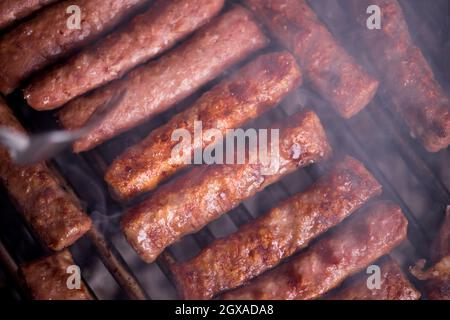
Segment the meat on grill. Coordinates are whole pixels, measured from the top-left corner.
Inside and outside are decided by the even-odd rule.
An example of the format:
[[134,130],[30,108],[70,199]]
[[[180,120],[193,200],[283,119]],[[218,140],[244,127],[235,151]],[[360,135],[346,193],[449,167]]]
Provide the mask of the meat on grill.
[[[310,111],[303,111],[293,116],[287,121],[273,128],[280,128],[279,139],[279,167],[272,166],[273,162],[269,165],[260,162],[240,164],[206,165],[195,167],[186,174],[156,190],[152,196],[127,212],[122,221],[122,228],[129,242],[145,262],[151,262],[169,245],[178,240],[183,236],[197,231],[210,222],[216,219],[277,180],[300,167],[328,158],[331,151],[325,132],[316,114]],[[256,148],[250,151],[249,159],[258,157]]]
[[[152,132],[147,138],[137,145],[130,148],[113,163],[106,173],[106,180],[119,198],[129,198],[154,188],[167,177],[188,165],[183,161],[175,161],[172,157],[172,151],[179,142],[171,139],[172,133],[178,129],[187,129],[193,138],[195,134],[195,122],[201,122],[203,132],[212,129],[218,129],[224,137],[228,129],[238,128],[278,104],[285,95],[301,83],[301,75],[295,60],[289,52],[277,52],[260,56],[238,71],[230,78],[224,80],[206,93],[189,108],[173,117],[169,122]],[[204,136],[182,150],[183,155],[193,155],[194,149],[203,149],[214,141],[211,137]]]
[[[380,77],[383,81],[383,89],[391,97],[393,105],[409,127],[412,136],[418,139],[429,152],[436,152],[447,147],[450,143],[450,100],[435,78],[431,68],[420,49],[416,46],[411,38],[406,21],[399,3],[391,0],[353,0],[349,3],[351,11],[360,25],[361,38],[371,62],[376,68]],[[382,28],[378,30],[369,30],[366,26],[367,15],[366,10],[369,4],[380,6],[382,14]]]
[[[91,228],[91,220],[80,208],[76,200],[63,188],[56,175],[43,163],[27,166],[19,166],[14,164],[10,158],[8,151],[0,146],[0,179],[11,198],[15,203],[29,225],[46,246],[54,250],[60,250],[72,244]],[[25,132],[3,100],[0,100],[0,126],[8,127],[21,132]]]
[[307,3],[303,0],[245,0],[245,2],[262,22],[266,25],[275,38],[279,40],[281,44],[293,52],[299,62],[302,72],[315,90],[330,102],[330,103],[341,116],[349,118],[355,115],[371,101],[378,88],[378,81],[369,75],[347,52],[334,38]]
[[[23,23],[0,38],[0,92],[6,95],[10,93],[24,80],[35,72],[55,62],[60,58],[91,42],[111,29],[135,11],[138,6],[143,4],[149,0],[66,0],[46,8],[35,17]],[[70,27],[68,23],[71,16],[67,13],[67,9],[74,5],[81,9],[81,18],[80,29]]]
[[275,266],[281,261],[307,245],[313,239],[339,223],[363,205],[370,199],[381,193],[382,187],[360,162],[350,157],[346,157],[336,165],[307,190],[291,197],[270,211],[264,216],[247,224],[237,232],[225,238],[216,240],[193,259],[173,266],[173,273],[176,278],[182,297],[189,299],[204,299],[211,298],[221,291],[238,287],[254,277]]
[[206,23],[222,9],[225,0],[177,0],[173,1],[159,0],[144,13],[137,16],[123,29],[108,35],[105,39],[81,52],[68,61],[45,74],[36,78],[24,91],[24,95],[29,105],[38,110],[50,110],[61,106],[74,98],[120,77],[136,66],[143,63],[165,51]]
[[30,15],[31,14],[45,6],[57,1],[58,0],[2,0],[0,3],[0,29],[3,29]]
[[407,220],[398,206],[389,202],[380,202],[370,206],[364,213],[358,213],[328,234],[325,238],[321,239],[291,261],[272,270],[257,278],[248,285],[225,294],[222,299],[245,300],[264,300],[268,299],[283,300],[299,299],[298,300],[319,298],[330,290],[336,287],[347,277],[359,271],[382,256],[388,253],[406,238],[407,228]]
[[425,291],[428,299],[435,300],[450,300],[450,253],[445,256],[441,258],[436,264],[425,271],[422,270],[425,264],[425,260],[421,260],[417,263],[415,267],[411,268],[411,271],[414,276],[420,280],[425,281]]
[[67,284],[74,285],[76,280],[68,279],[74,274],[74,270],[68,268],[75,265],[72,257],[68,249],[23,265],[20,269],[23,279],[32,299],[37,300],[89,300],[93,299],[86,286],[82,280],[80,283],[80,288],[72,287]]
[[183,44],[159,59],[139,67],[128,74],[123,78],[98,89],[88,96],[80,97],[70,102],[60,113],[59,118],[64,127],[68,129],[76,129],[83,125],[99,105],[108,100],[116,93],[126,89],[127,91],[120,105],[103,120],[95,130],[74,144],[75,152],[86,151],[123,132],[148,120],[191,94],[234,64],[266,45],[268,41],[249,12],[238,6],[230,11],[218,17]]
[[371,288],[369,289],[367,281],[371,274],[367,274],[365,270],[361,272],[347,281],[342,289],[337,293],[325,298],[328,300],[418,300],[422,294],[411,284],[395,261],[387,255],[373,264],[379,266],[381,271],[381,280],[379,288]]

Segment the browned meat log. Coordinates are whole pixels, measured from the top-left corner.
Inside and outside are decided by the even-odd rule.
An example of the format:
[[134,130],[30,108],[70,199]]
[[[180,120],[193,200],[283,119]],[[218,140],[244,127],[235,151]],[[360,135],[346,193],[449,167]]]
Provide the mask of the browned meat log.
[[63,63],[44,75],[36,78],[24,91],[24,95],[29,105],[38,110],[50,110],[61,106],[74,98],[114,80],[119,78],[132,68],[149,60],[165,51],[206,23],[222,9],[224,0],[158,0],[155,5],[151,6],[146,12],[137,16],[123,29],[108,35],[105,39],[81,52],[67,62]]
[[[305,111],[297,114],[274,128],[280,128],[279,141],[279,167],[264,165],[259,161],[255,163],[212,165],[206,165],[194,168],[186,174],[159,189],[149,198],[126,213],[122,222],[122,228],[128,240],[133,247],[146,262],[151,262],[169,245],[178,240],[183,236],[197,231],[210,222],[216,219],[277,180],[296,169],[327,158],[332,153],[324,130],[316,114],[310,111]],[[249,158],[257,158],[257,150],[253,149]],[[272,174],[266,174],[266,169],[270,169]]]
[[398,206],[388,202],[381,202],[369,207],[365,213],[360,213],[342,225],[333,230],[331,234],[315,243],[308,249],[293,260],[266,273],[252,282],[248,285],[224,295],[224,299],[264,300],[269,299],[289,300],[294,299],[317,299],[330,290],[336,287],[347,277],[359,271],[375,260],[388,253],[406,238],[407,228],[407,220]]
[[381,279],[380,288],[369,289],[367,282],[369,275],[364,271],[350,279],[349,283],[339,292],[327,298],[329,300],[418,300],[421,295],[405,276],[399,266],[389,257],[385,257],[381,261],[374,263],[381,268]]
[[108,100],[117,92],[126,89],[127,93],[119,106],[104,119],[94,131],[74,144],[75,152],[86,151],[119,134],[150,119],[196,91],[201,86],[218,76],[222,72],[251,53],[265,46],[268,41],[248,11],[238,6],[230,11],[218,17],[194,35],[191,39],[159,59],[139,67],[128,74],[123,78],[95,91],[90,95],[78,98],[69,103],[60,113],[60,119],[63,126],[69,129],[77,129],[85,123],[100,104]]
[[[350,5],[351,11],[360,25],[361,38],[372,63],[376,68],[380,77],[383,81],[383,87],[392,99],[393,105],[409,127],[412,136],[418,139],[429,152],[436,152],[447,147],[450,143],[450,101],[443,89],[435,78],[429,65],[420,49],[416,46],[411,38],[402,10],[398,2],[394,0],[351,0]],[[366,20],[368,16],[365,12],[369,5],[379,5],[382,15],[382,28],[378,30],[369,30],[366,25]]]
[[[8,151],[0,146],[0,180],[32,229],[45,245],[54,250],[60,250],[72,244],[91,228],[91,220],[79,207],[76,200],[62,187],[58,179],[44,163],[22,167],[15,165],[11,160]],[[8,127],[18,131],[24,132],[23,128],[6,105],[3,100],[0,100],[0,126]]]
[[302,71],[317,92],[328,100],[338,113],[344,117],[349,118],[356,114],[371,101],[378,88],[378,81],[370,76],[347,52],[335,39],[304,0],[246,0],[244,1],[277,39],[297,57]]
[[[203,131],[218,129],[224,137],[228,129],[239,128],[249,121],[254,119],[269,109],[275,106],[293,89],[301,83],[301,75],[295,60],[289,52],[278,52],[261,56],[237,72],[230,78],[224,80],[197,100],[194,105],[174,117],[167,123],[154,131],[139,144],[130,148],[111,165],[106,174],[106,180],[119,198],[129,198],[154,188],[167,177],[189,165],[182,161],[175,161],[172,157],[172,151],[179,142],[170,138],[175,130],[186,129],[194,138],[195,132],[195,122],[201,122]],[[199,143],[194,143],[182,150],[183,154],[190,155],[197,149],[203,149],[212,143],[211,138],[204,135]]]
[[360,162],[350,157],[347,157],[332,168],[329,173],[322,177],[309,189],[290,198],[273,209],[266,215],[248,224],[235,233],[225,238],[217,240],[207,247],[197,256],[189,261],[173,266],[173,273],[177,280],[181,295],[187,299],[204,299],[211,298],[221,291],[238,287],[254,277],[275,266],[281,261],[307,245],[310,241],[330,228],[336,225],[363,205],[371,198],[381,193],[381,186]]
[[72,257],[68,249],[44,258],[25,264],[21,268],[21,273],[25,283],[30,292],[32,299],[37,300],[89,300],[93,299],[86,286],[82,280],[80,283],[80,288],[69,289],[67,285],[68,280],[72,273],[67,272],[69,267],[75,265]]

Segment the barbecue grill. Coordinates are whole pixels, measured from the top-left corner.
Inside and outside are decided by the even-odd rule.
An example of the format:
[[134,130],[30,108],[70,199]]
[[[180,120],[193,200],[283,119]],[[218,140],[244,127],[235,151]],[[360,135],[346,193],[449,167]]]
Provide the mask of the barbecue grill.
[[[124,209],[139,201],[139,198],[124,204],[112,198],[103,178],[107,166],[127,147],[140,141],[153,129],[166,122],[174,115],[185,108],[215,83],[216,79],[178,105],[154,119],[86,153],[74,154],[68,149],[52,159],[51,164],[69,190],[75,194],[94,221],[93,229],[70,248],[76,262],[81,268],[85,282],[96,299],[178,299],[174,280],[169,268],[170,263],[189,259],[214,240],[232,233],[244,224],[265,213],[281,201],[311,185],[330,164],[324,163],[301,169],[277,182],[193,235],[189,235],[170,247],[152,264],[145,264],[128,244],[118,224]],[[408,128],[391,107],[392,97],[380,90],[375,99],[359,114],[348,120],[342,119],[306,84],[292,93],[277,107],[252,123],[247,127],[267,127],[272,123],[288,117],[304,106],[317,112],[326,130],[336,157],[348,154],[362,161],[383,186],[383,198],[390,199],[399,204],[409,221],[408,239],[391,253],[419,291],[423,290],[421,283],[411,276],[407,269],[419,259],[429,257],[431,243],[441,224],[450,198],[450,153],[448,148],[437,153],[429,153],[411,136]],[[415,42],[422,50],[430,63],[437,78],[446,91],[450,93],[450,2],[446,0],[423,1],[417,0],[400,0]],[[41,245],[25,225],[3,188],[0,195],[0,287],[4,296],[13,299],[27,299],[27,294],[17,274],[19,264],[41,257],[50,252]],[[345,1],[325,0],[315,1],[309,0],[310,4],[342,44],[364,65],[368,66],[364,53],[356,48],[354,30],[345,10]],[[43,132],[58,127],[52,112],[37,112],[27,106],[20,93],[16,91],[6,99],[27,129],[32,132]],[[272,44],[266,51],[273,50],[278,45]]]

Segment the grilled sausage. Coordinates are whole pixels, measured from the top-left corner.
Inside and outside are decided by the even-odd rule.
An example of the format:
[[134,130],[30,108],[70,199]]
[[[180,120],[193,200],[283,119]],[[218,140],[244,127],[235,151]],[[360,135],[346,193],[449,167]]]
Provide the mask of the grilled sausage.
[[261,300],[270,299],[287,300],[296,299],[301,300],[319,298],[328,291],[336,287],[347,277],[359,271],[372,262],[389,252],[405,239],[407,231],[407,220],[398,206],[388,202],[381,202],[369,207],[366,212],[360,213],[335,229],[326,237],[313,244],[310,248],[291,261],[268,272],[253,281],[249,285],[225,294],[222,299],[251,300]]
[[[271,166],[272,174],[266,175],[267,164],[263,165],[260,161],[253,163],[238,164],[208,165],[195,167],[185,175],[174,181],[165,185],[159,189],[149,198],[126,213],[122,222],[122,228],[129,242],[145,262],[152,262],[161,252],[165,248],[185,235],[199,230],[208,223],[237,206],[241,202],[250,197],[297,168],[325,159],[330,155],[331,151],[327,138],[318,117],[312,111],[305,111],[297,114],[288,121],[280,125],[279,142],[279,168]],[[258,153],[257,149],[253,149],[248,153]]]
[[421,260],[417,263],[415,267],[411,269],[412,274],[417,278],[425,282],[425,291],[428,299],[435,300],[450,300],[450,254],[449,254],[441,258],[434,266],[423,272],[422,270],[426,261]]
[[[11,161],[8,151],[0,146],[0,178],[4,186],[22,213],[25,219],[45,245],[54,250],[60,250],[72,244],[91,228],[91,220],[77,205],[75,199],[63,189],[56,177],[44,163],[22,167],[17,166]],[[0,126],[5,126],[18,131],[25,132],[4,102],[0,99]]]
[[120,105],[104,119],[100,125],[88,135],[74,144],[74,151],[79,152],[88,150],[117,135],[153,117],[194,92],[200,87],[217,76],[223,71],[249,54],[267,45],[267,39],[262,32],[247,10],[239,6],[217,18],[182,45],[159,59],[136,69],[123,78],[95,91],[89,96],[77,98],[68,104],[60,113],[60,119],[63,126],[69,129],[75,129],[83,125],[101,103],[109,99],[114,93],[123,89],[127,91]]
[[0,3],[0,29],[6,28],[17,21],[28,16],[34,12],[38,10],[47,5],[57,1],[58,0],[2,0]]
[[405,276],[399,266],[389,257],[385,257],[374,264],[381,268],[381,277],[380,288],[369,289],[367,282],[369,275],[364,271],[351,278],[348,284],[341,290],[337,293],[326,298],[328,300],[418,300],[421,295]]
[[245,2],[262,22],[266,25],[272,34],[287,48],[292,51],[297,58],[306,78],[317,92],[327,99],[339,114],[345,118],[349,118],[356,114],[371,101],[378,88],[378,81],[370,76],[346,51],[335,39],[304,0],[245,0]]
[[[68,0],[56,4],[47,8],[34,18],[23,23],[3,36],[0,40],[0,93],[9,94],[24,80],[33,73],[54,62],[63,56],[85,45],[111,29],[134,11],[138,5],[143,4],[149,0]],[[67,7],[77,5],[81,10],[81,29],[70,29],[67,24],[70,15],[66,13]]]
[[44,258],[23,265],[20,270],[26,285],[30,292],[32,299],[37,300],[89,300],[93,299],[86,286],[83,281],[80,284],[80,288],[69,289],[67,285],[68,279],[72,274],[67,272],[69,267],[75,265],[72,257],[68,249]]
[[350,157],[346,157],[343,161],[338,163],[329,173],[321,178],[309,189],[292,197],[273,209],[266,215],[248,224],[232,235],[215,241],[190,261],[173,266],[173,273],[176,278],[182,296],[187,299],[204,299],[211,298],[221,291],[238,287],[250,279],[275,266],[282,260],[290,256],[300,249],[308,245],[311,240],[335,225],[339,223],[373,197],[381,193],[382,187],[360,162]]
[[[435,78],[429,65],[420,49],[416,46],[411,38],[401,7],[397,1],[378,0],[374,1],[370,0],[365,1],[355,0],[350,2],[350,8],[360,25],[361,37],[372,63],[376,68],[384,84],[384,88],[392,99],[395,110],[399,113],[411,130],[412,136],[418,139],[429,152],[436,152],[447,147],[450,143],[450,101],[444,91]],[[369,4],[377,5],[381,8],[382,16],[382,28],[378,30],[368,30],[366,26],[366,10]]]
[[43,76],[36,79],[23,91],[29,105],[38,110],[47,110],[59,107],[76,97],[118,78],[134,67],[147,61],[165,51],[203,25],[222,9],[225,0],[180,0],[170,1],[160,0],[146,12],[134,18],[125,29],[111,34],[94,46],[86,49],[67,62],[55,68]]
[[[194,138],[195,130],[195,122],[201,121],[203,132],[212,129],[218,129],[225,136],[227,129],[238,128],[279,103],[284,96],[301,82],[301,75],[295,60],[288,52],[278,52],[261,56],[247,65],[230,78],[224,80],[205,94],[190,108],[174,117],[166,124],[154,131],[141,143],[129,149],[113,163],[106,173],[106,180],[120,198],[129,198],[138,194],[155,188],[163,179],[188,165],[181,161],[173,161],[171,154],[178,142],[169,138],[176,129],[187,129]],[[183,154],[193,154],[194,148],[202,149],[212,142],[204,134],[199,145],[191,145],[182,150]]]

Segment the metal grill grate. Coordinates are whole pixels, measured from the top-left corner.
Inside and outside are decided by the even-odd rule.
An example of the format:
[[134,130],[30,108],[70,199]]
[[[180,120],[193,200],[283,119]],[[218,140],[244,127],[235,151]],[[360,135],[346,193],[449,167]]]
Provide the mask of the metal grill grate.
[[[187,236],[180,242],[170,247],[155,263],[148,265],[142,262],[127,243],[119,228],[120,216],[126,206],[112,199],[102,178],[108,164],[125,148],[139,141],[154,128],[165,122],[178,111],[186,107],[213,84],[209,84],[177,107],[163,114],[152,121],[103,145],[92,151],[79,155],[72,154],[69,150],[55,158],[53,164],[78,196],[93,219],[95,227],[88,235],[72,246],[71,250],[75,260],[82,269],[85,280],[98,299],[138,298],[163,299],[178,298],[168,265],[172,260],[184,260],[192,257],[213,240],[231,233],[291,195],[305,189],[323,172],[327,164],[321,164],[295,172],[269,187],[194,235]],[[408,240],[394,251],[393,256],[405,269],[419,258],[427,256],[430,244],[439,226],[450,197],[450,155],[448,149],[435,154],[428,153],[410,137],[407,129],[396,115],[390,111],[390,97],[381,94],[364,110],[349,121],[344,121],[333,112],[322,99],[312,92],[306,85],[293,93],[279,106],[248,126],[264,126],[293,114],[301,105],[313,108],[319,115],[326,129],[336,155],[350,154],[362,161],[384,187],[384,197],[392,199],[402,207],[409,221]],[[436,0],[431,3],[418,0],[403,0],[402,4],[415,39],[431,63],[438,78],[446,89],[450,89],[450,52],[439,49],[445,47],[450,50],[448,34],[450,11],[450,2],[446,0]],[[0,194],[0,262],[7,279],[16,287],[20,296],[25,297],[15,274],[18,264],[41,256],[47,252],[32,237],[3,190]],[[330,27],[345,46],[352,50],[351,24],[343,23],[347,20],[341,0],[310,1],[316,11]],[[47,130],[56,126],[52,113],[37,113],[26,106],[17,92],[7,99],[26,127],[32,131]],[[364,62],[364,55],[354,51],[356,57]]]

